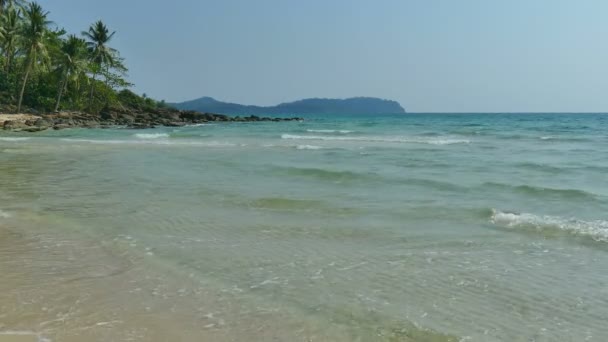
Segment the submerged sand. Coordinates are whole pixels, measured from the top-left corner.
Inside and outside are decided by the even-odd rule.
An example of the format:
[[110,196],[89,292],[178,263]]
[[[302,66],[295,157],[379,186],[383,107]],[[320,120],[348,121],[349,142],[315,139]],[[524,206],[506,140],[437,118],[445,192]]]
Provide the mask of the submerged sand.
[[27,332],[0,332],[0,342],[36,342],[43,341],[38,335]]
[[[0,342],[65,341],[69,342],[92,341],[203,341],[241,341],[248,340],[269,341],[273,340],[290,341],[351,341],[354,333],[345,321],[326,326],[316,317],[284,308],[282,313],[277,312],[276,303],[258,302],[248,296],[242,296],[239,289],[218,289],[210,282],[199,282],[178,272],[166,269],[160,273],[152,270],[151,258],[132,254],[126,249],[108,248],[107,241],[99,243],[80,237],[45,233],[45,221],[34,217],[25,231],[10,224],[0,226],[0,269],[9,270],[0,283]],[[408,326],[404,334],[400,329],[387,331],[388,336],[381,337],[372,329],[367,340],[429,341],[457,341],[457,338],[420,330],[413,326]],[[253,316],[246,308],[246,302],[255,301],[258,313]]]

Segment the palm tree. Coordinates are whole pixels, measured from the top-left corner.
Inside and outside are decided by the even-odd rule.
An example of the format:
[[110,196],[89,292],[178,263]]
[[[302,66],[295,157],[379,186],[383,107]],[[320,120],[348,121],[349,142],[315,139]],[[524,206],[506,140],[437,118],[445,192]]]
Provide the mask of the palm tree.
[[18,112],[20,112],[25,88],[29,77],[32,71],[38,66],[45,63],[48,59],[47,40],[48,26],[52,23],[47,20],[48,12],[43,11],[42,7],[38,3],[34,2],[29,4],[24,13],[24,17],[25,21],[22,30],[21,34],[23,41],[23,47],[25,55],[25,72],[19,98],[18,107]]
[[0,48],[3,50],[5,59],[5,70],[7,77],[10,72],[13,63],[13,59],[16,53],[17,44],[17,40],[19,33],[19,12],[14,7],[8,9],[0,18]]
[[42,7],[38,3],[34,2],[29,4],[24,13],[24,24],[21,31],[21,38],[23,41],[23,47],[25,55],[25,72],[19,97],[18,108],[18,112],[20,112],[24,93],[27,82],[32,71],[38,66],[45,63],[48,59],[48,52],[46,44],[48,29],[51,22],[47,20],[48,12],[43,11]]
[[105,24],[101,21],[98,21],[91,25],[88,31],[83,31],[82,35],[90,41],[86,42],[90,52],[90,59],[93,65],[93,74],[89,100],[89,107],[91,107],[95,88],[95,81],[98,73],[105,67],[108,69],[113,65],[115,60],[116,50],[108,46],[108,44],[113,37],[115,32],[110,33]]
[[74,35],[70,35],[67,40],[62,43],[61,50],[57,61],[58,65],[57,70],[61,76],[61,80],[59,86],[57,100],[54,111],[58,111],[63,93],[71,80],[77,81],[87,66],[87,46],[85,40]]
[[24,7],[27,1],[25,0],[0,0],[0,15],[2,15],[5,9],[9,9],[14,8],[17,6],[20,7]]

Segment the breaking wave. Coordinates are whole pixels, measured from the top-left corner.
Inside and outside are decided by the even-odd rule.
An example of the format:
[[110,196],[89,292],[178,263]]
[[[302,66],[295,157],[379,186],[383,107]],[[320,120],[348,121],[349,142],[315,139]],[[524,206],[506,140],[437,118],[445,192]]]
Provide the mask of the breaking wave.
[[298,145],[297,144],[296,149],[301,150],[319,150],[324,148],[322,146],[310,145]]
[[436,138],[416,138],[394,137],[368,136],[355,137],[339,136],[304,135],[282,134],[281,139],[302,140],[310,140],[333,141],[349,141],[372,142],[400,143],[423,144],[439,145],[462,144],[468,144],[472,141],[464,139]]
[[587,221],[574,218],[565,218],[554,216],[543,216],[526,213],[505,212],[493,209],[490,220],[493,224],[509,228],[527,229],[531,229],[539,231],[563,231],[573,235],[589,237],[596,241],[608,242],[608,221],[600,220]]
[[139,139],[162,139],[169,138],[169,134],[163,133],[137,133],[139,134],[134,134],[135,137]]
[[0,137],[0,141],[13,142],[26,141],[31,139],[27,137],[26,137]]
[[305,131],[312,133],[327,133],[327,134],[331,133],[335,133],[346,134],[352,133],[355,131],[347,130],[333,130],[325,129],[327,130],[319,129],[308,129]]
[[246,146],[227,142],[213,141],[176,141],[165,139],[154,139],[156,138],[148,139],[126,140],[105,140],[64,138],[60,140],[62,141],[74,143],[83,143],[107,145],[114,145],[118,144],[131,145],[152,145],[175,146],[191,146],[214,147],[225,147]]

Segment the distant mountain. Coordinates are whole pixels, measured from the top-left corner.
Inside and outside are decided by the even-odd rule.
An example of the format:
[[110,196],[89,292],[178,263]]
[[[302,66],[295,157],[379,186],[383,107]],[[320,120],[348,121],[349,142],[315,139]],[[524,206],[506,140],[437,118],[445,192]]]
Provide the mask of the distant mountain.
[[405,113],[404,109],[398,102],[394,101],[368,97],[358,97],[346,99],[323,99],[319,98],[307,99],[267,107],[237,104],[233,103],[222,102],[210,97],[203,97],[198,99],[179,103],[169,104],[178,109],[222,114],[237,115],[258,115],[281,114],[370,114],[378,113],[387,114],[398,114]]

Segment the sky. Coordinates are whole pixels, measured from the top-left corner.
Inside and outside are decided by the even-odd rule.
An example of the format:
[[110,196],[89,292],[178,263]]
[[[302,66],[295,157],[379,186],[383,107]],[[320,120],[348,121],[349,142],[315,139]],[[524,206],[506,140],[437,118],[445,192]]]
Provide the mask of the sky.
[[50,19],[70,32],[79,33],[100,18],[116,33],[111,45],[120,51],[130,69],[129,78],[135,85],[135,92],[174,103],[208,95],[220,100],[246,104],[269,105],[310,97],[345,98],[355,96],[372,96],[399,101],[409,112],[608,112],[608,0],[225,0],[104,0],[38,0],[50,13]]

